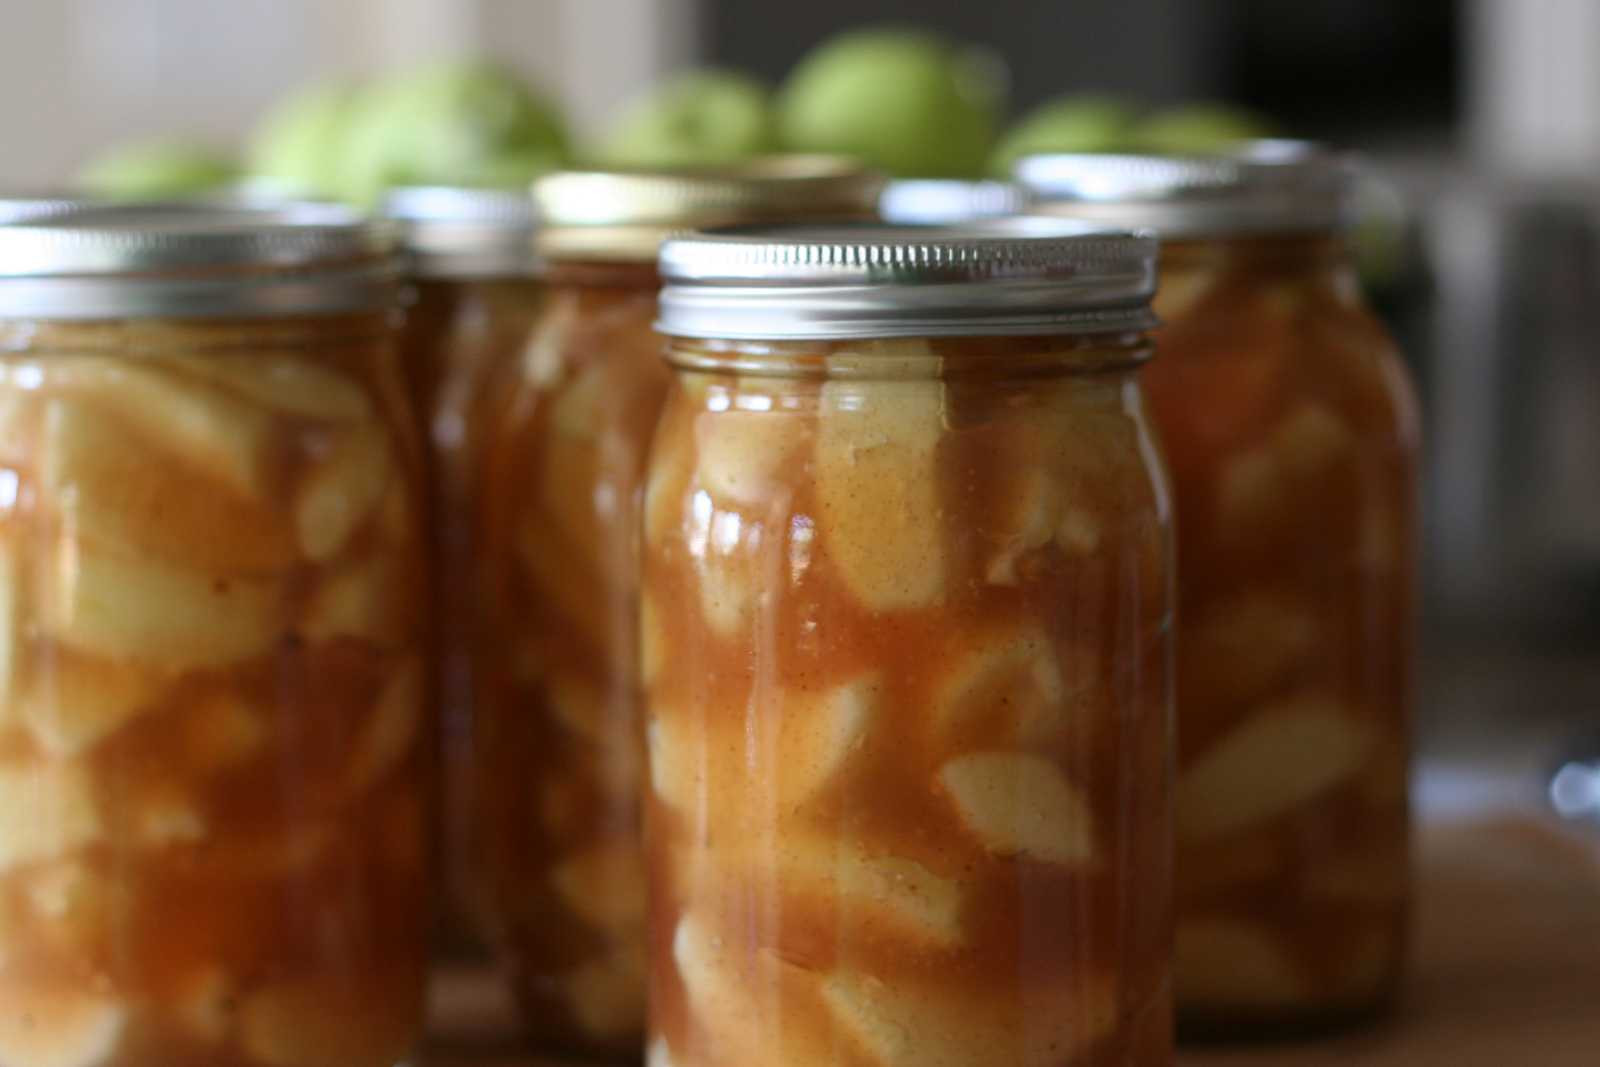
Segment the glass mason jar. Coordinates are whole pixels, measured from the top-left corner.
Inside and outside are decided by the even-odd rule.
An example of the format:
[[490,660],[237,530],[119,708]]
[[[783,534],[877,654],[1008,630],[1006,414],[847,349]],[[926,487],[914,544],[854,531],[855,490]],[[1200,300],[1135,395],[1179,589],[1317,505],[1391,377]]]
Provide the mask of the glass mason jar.
[[1365,305],[1340,232],[1348,181],[1344,163],[1302,144],[1266,143],[1237,158],[1041,157],[1023,163],[1018,173],[1049,211],[1154,228],[1162,235],[1159,352],[1145,383],[1172,469],[1179,516],[1179,708],[1177,993],[1180,1019],[1188,1029],[1225,1035],[1322,1026],[1374,1013],[1395,997],[1403,963],[1409,896],[1408,736],[1413,694],[1417,417],[1408,377],[1387,335]]
[[356,223],[300,224],[257,212],[131,208],[88,211],[37,225],[0,227],[0,1063],[22,1067],[389,1067],[407,1058],[420,1036],[426,899],[423,753],[418,743],[425,683],[416,447],[392,346],[399,269],[387,231]]
[[402,243],[408,255],[413,294],[400,339],[401,360],[424,445],[428,472],[435,693],[432,708],[439,749],[439,802],[435,808],[441,889],[438,946],[447,956],[475,956],[483,923],[471,842],[472,627],[475,611],[473,548],[470,531],[477,455],[482,445],[475,411],[480,395],[496,375],[513,367],[530,335],[543,292],[535,270],[533,204],[525,191],[424,186],[393,189],[384,203],[384,214],[402,227]]
[[662,326],[677,373],[654,444],[646,497],[640,649],[647,696],[652,1065],[838,1064],[1168,1067],[1171,1062],[1170,501],[1137,378],[1148,348],[1154,241],[1036,219],[967,227],[749,228],[673,240],[663,248]]
[[492,936],[510,972],[530,1030],[542,1051],[638,1056],[644,1027],[644,889],[639,840],[636,637],[637,517],[645,459],[668,376],[653,329],[658,283],[654,262],[661,238],[673,231],[724,220],[869,214],[880,183],[851,164],[804,157],[727,172],[641,173],[570,172],[546,177],[534,185],[548,295],[523,357],[483,398],[479,420],[485,429],[476,533],[480,619],[477,635],[476,813]]

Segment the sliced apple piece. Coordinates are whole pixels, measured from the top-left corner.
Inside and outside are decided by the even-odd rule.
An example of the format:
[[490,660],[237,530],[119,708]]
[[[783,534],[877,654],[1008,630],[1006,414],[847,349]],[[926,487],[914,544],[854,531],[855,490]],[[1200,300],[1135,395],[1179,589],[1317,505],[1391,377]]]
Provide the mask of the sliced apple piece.
[[380,648],[392,648],[403,643],[414,627],[410,611],[408,583],[405,575],[396,574],[398,561],[390,552],[370,552],[353,564],[331,571],[316,587],[309,597],[300,626],[300,632],[309,642],[320,643],[342,638],[351,638],[370,642]]
[[782,413],[730,410],[701,414],[696,421],[696,436],[698,448],[698,473],[700,481],[719,501],[751,507],[766,503],[780,484],[784,471],[810,441],[800,419]]
[[645,874],[639,844],[634,838],[604,839],[586,850],[557,863],[550,877],[560,897],[572,913],[591,925],[603,930],[618,931],[642,928],[645,915]]
[[1092,811],[1081,793],[1051,761],[1031,753],[997,751],[973,753],[955,758],[942,767],[937,777],[965,827],[993,853],[1004,856],[1023,856],[1040,861],[1078,867],[1093,865],[1097,857]]
[[646,1054],[646,1067],[673,1067],[674,1061],[670,1048],[665,1038],[658,1036],[650,1045]]
[[665,663],[667,639],[664,620],[653,596],[647,590],[639,593],[639,620],[638,649],[640,680],[644,686],[653,685],[659,678]]
[[1050,736],[1066,725],[1067,697],[1060,660],[1048,635],[1035,628],[1022,628],[985,635],[959,657],[935,699],[932,715],[935,732],[945,737],[973,725],[998,720],[1004,722],[1018,740],[1025,743]]
[[44,387],[65,392],[64,403],[91,402],[126,419],[133,428],[166,451],[179,454],[244,497],[265,500],[271,497],[267,475],[274,433],[273,420],[256,406],[237,402],[211,388],[185,380],[144,360],[82,355],[48,362]]
[[325,421],[358,421],[372,416],[373,406],[362,386],[344,374],[305,358],[258,353],[236,356],[193,356],[178,354],[161,356],[159,362],[170,366],[182,374],[214,384],[243,399],[282,415]]
[[125,415],[67,399],[49,403],[43,421],[39,484],[44,498],[55,510],[72,537],[90,539],[128,555],[152,557],[213,574],[271,574],[288,569],[296,559],[296,544],[276,502],[262,495],[243,496],[229,487],[215,484],[206,468],[193,463],[187,453],[162,451],[142,444]]
[[704,798],[704,774],[693,747],[688,724],[679,713],[662,711],[651,716],[646,731],[649,760],[650,781],[655,792],[667,805],[684,814],[695,810]]
[[391,447],[381,426],[364,425],[339,435],[328,456],[312,469],[300,485],[294,501],[295,528],[301,550],[310,561],[323,562],[337,555],[380,502],[394,469]]
[[1223,1007],[1269,1007],[1302,1004],[1314,999],[1315,990],[1307,974],[1298,965],[1281,940],[1265,928],[1245,920],[1197,917],[1181,920],[1177,930],[1175,956],[1175,984],[1177,999],[1188,1004]]
[[209,775],[228,770],[248,760],[259,752],[268,740],[268,723],[271,719],[272,709],[259,707],[228,690],[203,697],[185,710],[179,724],[174,725],[174,734],[181,749],[184,767],[194,774]]
[[418,1038],[415,1020],[420,1012],[420,992],[396,997],[393,990],[366,987],[343,974],[337,977],[315,978],[267,986],[245,997],[239,1009],[239,1042],[246,1054],[266,1067],[349,1067],[356,1064],[378,1066],[402,1062]]
[[1357,774],[1373,748],[1372,728],[1353,717],[1334,697],[1313,690],[1265,707],[1203,753],[1180,774],[1177,791],[1178,838],[1186,843],[1204,842],[1271,821],[1315,799],[1320,794]]
[[1188,695],[1221,708],[1257,700],[1290,678],[1316,654],[1321,637],[1317,618],[1308,605],[1296,599],[1267,591],[1247,591],[1208,606],[1186,625],[1179,645],[1184,677],[1193,688]]
[[1018,564],[1022,557],[1049,544],[1055,536],[1060,517],[1061,487],[1053,472],[1036,463],[1029,463],[1016,473],[1009,498],[1001,505],[995,520],[999,528],[1008,532],[1003,546],[988,562],[985,578],[992,584],[1015,585],[1020,579]]
[[23,576],[17,557],[17,546],[11,536],[0,536],[0,734],[14,715],[12,695],[14,677],[17,667],[22,635],[19,620]]
[[420,662],[413,657],[397,667],[383,688],[352,750],[343,774],[343,796],[354,799],[375,787],[407,760],[417,744],[423,716],[423,670]]
[[836,1025],[875,1063],[887,1067],[970,1067],[977,1064],[1003,1064],[1009,1067],[1049,1067],[1074,1061],[1086,1049],[1112,1032],[1118,1021],[1117,986],[1109,976],[1092,975],[1051,986],[1008,986],[995,990],[956,979],[932,988],[893,982],[854,972],[841,970],[824,981],[821,995]]
[[680,917],[672,942],[673,960],[686,992],[694,1024],[704,1034],[714,1062],[730,1064],[823,1064],[833,1059],[822,1034],[816,1033],[806,1010],[815,1001],[817,976],[781,960],[770,950],[750,945],[742,951],[692,913]]
[[820,540],[840,579],[867,611],[884,613],[925,608],[938,603],[945,593],[945,551],[940,524],[942,512],[935,453],[944,431],[944,386],[938,381],[829,381],[823,385],[816,454],[816,489]]
[[589,960],[567,975],[563,981],[573,1017],[585,1032],[601,1038],[622,1038],[643,1031],[646,1009],[645,1001],[646,979],[642,948],[631,945],[618,947],[615,952]]
[[91,1067],[109,1061],[116,1052],[128,1015],[125,1006],[111,997],[69,989],[38,987],[18,979],[0,986],[0,1067]]
[[778,753],[770,775],[781,807],[787,811],[807,802],[839,772],[853,752],[859,749],[882,712],[882,678],[875,673],[867,673],[819,693],[788,692],[781,696],[778,714]]
[[0,761],[0,872],[26,864],[59,857],[102,838],[103,824],[95,803],[89,771],[80,764],[69,763]]
[[[723,551],[713,547],[695,559],[702,617],[711,631],[725,638],[735,639],[745,632],[751,623],[751,614],[756,598],[756,588],[751,576],[749,562],[740,552],[742,546],[735,543],[729,551]],[[716,518],[738,520],[737,512],[719,512]]]
[[34,655],[34,668],[21,700],[21,715],[36,741],[51,755],[70,758],[89,750],[153,707],[167,679],[135,663],[102,659],[82,654],[64,646]]
[[1292,477],[1303,478],[1314,477],[1329,468],[1355,449],[1357,442],[1356,435],[1344,419],[1320,404],[1306,403],[1294,409],[1273,432],[1272,441],[1286,470]]
[[145,847],[156,848],[193,843],[205,839],[209,832],[208,823],[196,799],[175,783],[163,780],[146,784],[132,800],[126,813],[130,818],[134,839]]
[[173,670],[225,666],[266,653],[285,630],[285,596],[280,583],[239,578],[223,579],[157,561],[124,559],[88,542],[73,542],[59,547],[45,575],[39,611],[45,631],[67,645],[109,658],[139,660],[153,667]]
[[[833,925],[844,939],[858,932],[885,930],[923,945],[947,948],[959,944],[963,937],[964,889],[959,882],[936,874],[920,863],[898,856],[866,854],[857,843],[817,834],[794,833],[781,835],[777,842],[778,866],[774,877],[786,893],[828,901]],[[756,860],[758,871],[763,860]]]

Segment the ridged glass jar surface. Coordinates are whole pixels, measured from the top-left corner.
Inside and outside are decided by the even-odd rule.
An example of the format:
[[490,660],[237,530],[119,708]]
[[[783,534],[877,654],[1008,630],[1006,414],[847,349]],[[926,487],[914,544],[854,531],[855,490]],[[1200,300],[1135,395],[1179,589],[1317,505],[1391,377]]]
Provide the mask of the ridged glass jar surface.
[[476,619],[475,550],[471,535],[479,454],[484,446],[480,413],[484,392],[514,373],[539,311],[543,288],[533,277],[456,277],[442,275],[417,277],[401,338],[401,359],[423,440],[429,487],[429,527],[433,582],[432,640],[435,651],[434,713],[439,742],[439,802],[436,809],[441,882],[440,948],[449,956],[469,958],[482,952],[480,939],[486,923],[472,816],[473,627]]
[[647,694],[647,858],[651,888],[651,1065],[693,1067],[976,1064],[1165,1067],[1171,1062],[1170,498],[1135,372],[1148,350],[1136,333],[1114,337],[947,337],[825,342],[673,340],[676,375],[655,441],[645,502],[640,658]]
[[1172,470],[1179,520],[1179,710],[1177,986],[1180,1018],[1196,1030],[1235,1034],[1241,1029],[1317,1026],[1376,1011],[1394,998],[1404,957],[1409,896],[1407,766],[1413,684],[1417,419],[1409,380],[1385,331],[1366,307],[1338,237],[1316,235],[1174,240],[1164,247],[1156,309],[1165,322],[1145,383]]
[[644,1023],[644,885],[639,842],[636,644],[638,505],[649,442],[669,376],[653,329],[658,278],[651,264],[563,264],[548,274],[544,311],[518,362],[482,399],[484,439],[477,504],[479,633],[475,814],[490,924],[534,1039],[544,1048],[636,1056]]
[[427,883],[422,732],[425,673],[420,469],[409,409],[395,360],[392,314],[383,312],[302,317],[0,322],[0,1063],[22,1067],[388,1067],[407,1058],[420,1037]]

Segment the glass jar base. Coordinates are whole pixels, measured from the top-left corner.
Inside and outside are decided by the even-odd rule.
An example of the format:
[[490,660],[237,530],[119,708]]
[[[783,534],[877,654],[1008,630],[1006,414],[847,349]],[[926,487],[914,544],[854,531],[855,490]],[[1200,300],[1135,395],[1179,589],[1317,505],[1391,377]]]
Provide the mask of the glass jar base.
[[1279,1009],[1263,1008],[1178,1008],[1177,1039],[1181,1046],[1220,1046],[1276,1044],[1328,1038],[1380,1026],[1395,1016],[1398,997],[1393,991],[1386,990],[1369,999],[1332,1004]]

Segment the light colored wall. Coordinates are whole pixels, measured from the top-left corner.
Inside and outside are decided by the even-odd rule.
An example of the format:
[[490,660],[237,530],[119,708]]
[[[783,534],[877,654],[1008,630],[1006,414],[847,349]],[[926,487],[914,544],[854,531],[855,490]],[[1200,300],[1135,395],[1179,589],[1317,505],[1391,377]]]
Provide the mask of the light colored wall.
[[85,157],[114,140],[175,132],[227,145],[241,140],[263,108],[284,91],[313,77],[342,73],[363,74],[433,56],[483,52],[510,63],[563,99],[580,130],[592,130],[624,96],[697,53],[696,0],[0,0],[0,187],[49,185],[66,179]]

